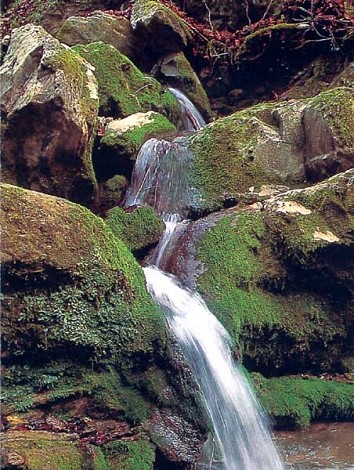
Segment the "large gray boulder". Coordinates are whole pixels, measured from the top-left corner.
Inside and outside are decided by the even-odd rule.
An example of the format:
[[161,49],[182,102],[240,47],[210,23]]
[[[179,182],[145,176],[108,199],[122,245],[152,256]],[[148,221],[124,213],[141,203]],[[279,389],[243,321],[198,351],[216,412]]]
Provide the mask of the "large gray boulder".
[[88,44],[100,41],[111,45],[117,49],[132,60],[136,54],[137,45],[135,40],[130,22],[125,18],[120,18],[101,11],[95,11],[89,16],[74,16],[67,19],[61,27],[56,36],[61,42],[71,46],[78,44]]
[[62,45],[41,27],[28,24],[13,31],[10,46],[0,71],[2,86],[1,95],[3,162],[3,181],[27,188],[59,196],[85,204],[91,200],[95,192],[96,182],[91,159],[91,153],[98,109],[98,96],[97,83],[92,71],[92,67],[77,53]]

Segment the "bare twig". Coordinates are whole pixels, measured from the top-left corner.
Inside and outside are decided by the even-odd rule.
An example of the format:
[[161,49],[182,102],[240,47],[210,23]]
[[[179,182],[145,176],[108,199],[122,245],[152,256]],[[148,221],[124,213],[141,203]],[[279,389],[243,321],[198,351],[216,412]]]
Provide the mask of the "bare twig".
[[206,1],[207,0],[203,0],[203,3],[208,13],[208,21],[211,29],[214,33],[214,29],[211,18],[211,12],[209,7]]
[[270,2],[269,2],[264,14],[263,15],[261,19],[261,21],[265,19],[268,14],[270,9],[272,5],[274,0],[270,0]]

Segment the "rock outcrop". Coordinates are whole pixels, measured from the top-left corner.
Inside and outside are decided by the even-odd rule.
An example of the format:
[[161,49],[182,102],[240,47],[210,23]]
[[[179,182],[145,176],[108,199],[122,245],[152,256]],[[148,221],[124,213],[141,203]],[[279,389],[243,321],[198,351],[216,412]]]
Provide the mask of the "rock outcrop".
[[192,35],[192,31],[189,25],[178,15],[158,0],[137,0],[133,6],[131,20],[132,26],[138,36],[142,37],[147,44],[146,50],[141,51],[151,57],[153,52],[157,55],[165,54],[171,52],[178,52],[187,46],[188,42]]
[[195,154],[194,167],[194,186],[201,191],[200,211],[220,208],[224,204],[231,204],[240,199],[240,195],[250,190],[251,193],[262,185],[272,183],[292,185],[304,183],[308,180],[317,181],[352,167],[354,163],[354,132],[353,121],[350,117],[353,110],[353,96],[351,88],[342,87],[324,92],[309,100],[260,104],[220,119],[209,125],[190,140],[189,148]]
[[[143,458],[150,469],[155,458],[155,447],[147,437],[149,433],[153,439],[154,409],[167,410],[178,422],[185,421],[201,443],[203,434],[202,413],[190,393],[195,383],[178,369],[181,365],[167,348],[168,339],[163,315],[146,291],[143,271],[124,243],[114,235],[105,222],[85,208],[66,200],[5,184],[1,188],[2,262],[2,383],[4,427],[12,431],[4,435],[4,458],[9,465],[27,463],[31,469],[45,463],[55,470],[60,470],[64,464],[71,468],[83,468],[90,462],[116,461],[119,468],[129,463],[136,466]],[[190,445],[190,463],[196,454],[196,442],[183,444],[183,460]],[[162,451],[176,445],[166,439]],[[58,416],[58,409],[66,413],[66,421]],[[190,388],[183,390],[181,380]],[[121,437],[129,437],[129,442],[121,441]],[[78,446],[84,441],[89,447]],[[53,442],[53,432],[58,434]],[[181,396],[187,401],[182,405]],[[26,415],[14,415],[26,411]]]
[[91,152],[98,108],[97,84],[91,66],[78,54],[62,45],[39,26],[28,25],[13,31],[10,46],[1,69],[2,88],[1,103],[2,120],[3,178],[5,182],[16,184],[30,189],[52,194],[85,204],[91,202],[96,189],[96,181],[92,165]]

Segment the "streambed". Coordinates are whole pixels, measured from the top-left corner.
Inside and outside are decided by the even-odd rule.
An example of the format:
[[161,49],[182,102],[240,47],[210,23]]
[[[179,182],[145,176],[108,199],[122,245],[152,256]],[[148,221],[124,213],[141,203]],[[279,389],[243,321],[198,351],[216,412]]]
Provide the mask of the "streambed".
[[283,431],[275,433],[276,440],[281,451],[287,470],[354,470],[354,423],[318,423],[313,425],[308,429],[300,431]]

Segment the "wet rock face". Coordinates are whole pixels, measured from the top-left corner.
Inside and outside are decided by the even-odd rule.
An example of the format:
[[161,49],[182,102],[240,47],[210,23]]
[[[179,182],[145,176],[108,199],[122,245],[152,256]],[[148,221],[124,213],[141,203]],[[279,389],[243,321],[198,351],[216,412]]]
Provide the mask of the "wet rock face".
[[13,32],[10,47],[0,71],[3,85],[1,98],[3,161],[3,180],[10,183],[17,184],[30,189],[52,194],[85,204],[90,202],[96,190],[96,181],[91,162],[91,151],[98,107],[97,83],[90,66],[77,54],[62,45],[39,26],[27,25]]
[[168,460],[170,462],[175,462],[184,467],[181,468],[189,468],[185,465],[195,463],[200,456],[202,443],[201,441],[202,435],[189,423],[179,416],[172,413],[167,409],[160,411],[156,409],[153,417],[149,426],[149,432],[153,441],[159,443],[159,449]]

